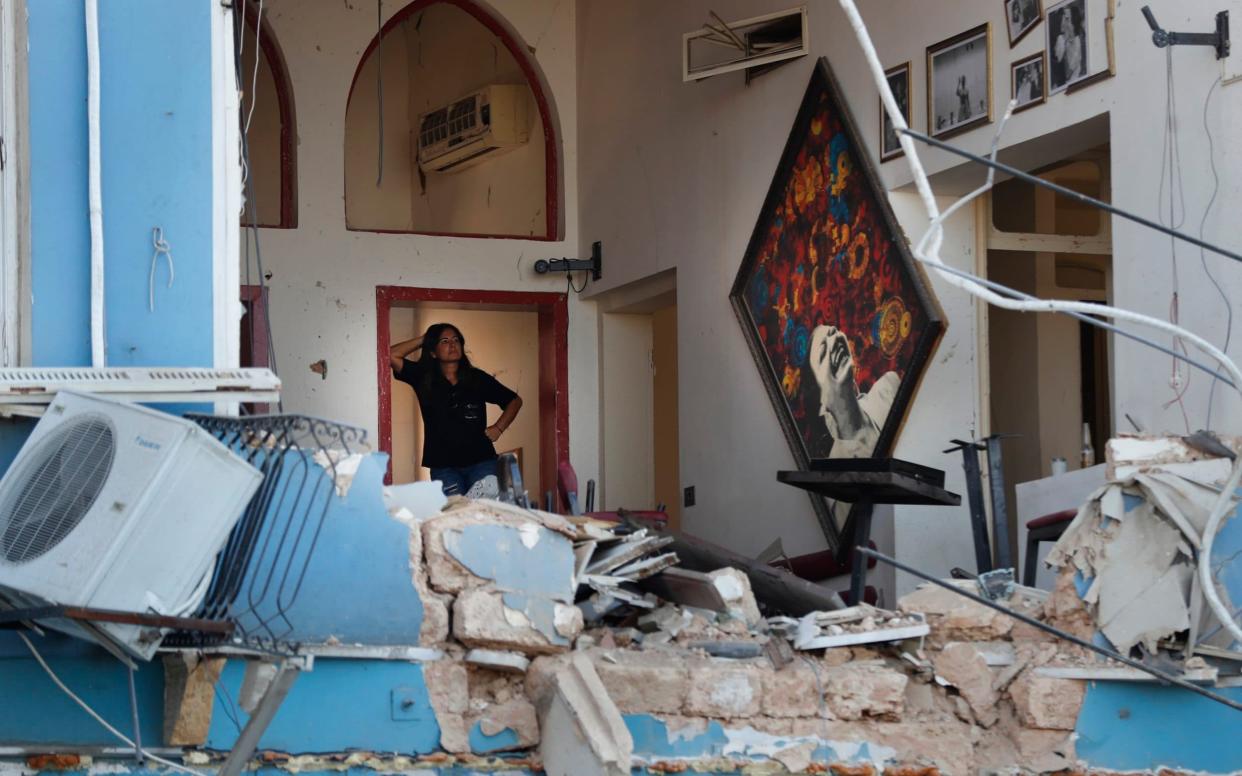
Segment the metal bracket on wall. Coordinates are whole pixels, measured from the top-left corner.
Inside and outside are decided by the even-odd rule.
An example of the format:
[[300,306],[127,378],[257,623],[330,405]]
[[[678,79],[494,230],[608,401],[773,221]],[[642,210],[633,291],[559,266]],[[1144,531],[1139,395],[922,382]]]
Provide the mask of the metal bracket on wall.
[[1143,6],[1141,10],[1151,29],[1153,44],[1159,48],[1181,45],[1211,45],[1216,51],[1216,59],[1224,59],[1229,56],[1231,47],[1229,23],[1229,14],[1227,10],[1218,12],[1215,17],[1216,27],[1215,31],[1210,33],[1183,33],[1166,31],[1159,26],[1149,6]]
[[551,272],[590,271],[592,280],[597,281],[602,278],[602,242],[597,241],[592,244],[592,251],[590,259],[572,259],[566,258],[535,261],[534,269],[537,274],[545,274]]

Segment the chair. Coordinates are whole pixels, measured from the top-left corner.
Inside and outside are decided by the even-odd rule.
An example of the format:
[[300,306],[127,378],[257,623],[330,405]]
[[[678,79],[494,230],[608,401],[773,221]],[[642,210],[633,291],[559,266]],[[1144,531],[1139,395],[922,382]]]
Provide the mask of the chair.
[[1039,543],[1047,541],[1057,541],[1078,513],[1076,507],[1045,515],[1027,522],[1028,533],[1026,542],[1023,584],[1032,588],[1035,584],[1038,567],[1038,555]]

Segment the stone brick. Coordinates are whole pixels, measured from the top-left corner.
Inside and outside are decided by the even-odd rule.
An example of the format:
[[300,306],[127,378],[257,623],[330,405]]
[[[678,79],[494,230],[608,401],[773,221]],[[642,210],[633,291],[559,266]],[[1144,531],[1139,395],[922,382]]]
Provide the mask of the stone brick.
[[164,656],[165,685],[164,694],[164,742],[171,746],[201,746],[205,744],[210,726],[215,699],[215,688],[226,660],[222,658],[204,659],[189,655],[178,653]]
[[944,774],[976,774],[974,749],[975,745],[971,726],[951,721],[943,722],[930,721],[910,722],[878,722],[835,723],[830,734],[834,741],[868,742],[872,747],[888,747],[894,751],[893,760],[886,767],[895,769],[905,766],[918,766],[935,765]]
[[[820,715],[820,701],[819,688],[821,681],[810,667],[798,661],[779,671],[768,669],[762,670],[761,677],[763,690],[762,711],[764,715],[775,717],[811,717]],[[820,669],[821,675],[825,669]]]
[[823,672],[824,687],[828,707],[837,718],[844,720],[856,720],[869,717],[880,717],[890,719],[899,719],[904,709],[904,695],[908,679],[907,675],[882,665],[848,664],[843,666],[829,669]]
[[[468,730],[473,730],[476,725],[482,734],[489,737],[494,736],[506,730],[510,730],[517,736],[517,743],[505,746],[503,750],[524,749],[538,745],[540,740],[538,719],[534,705],[524,697],[514,697],[503,703],[489,705],[482,710],[466,717]],[[502,749],[490,749],[476,754],[482,754]]]
[[664,713],[675,714],[681,711],[689,690],[689,673],[685,659],[649,653],[620,653],[618,662],[601,659],[599,654],[593,656],[595,669],[610,697],[622,713]]
[[762,618],[752,591],[748,576],[740,570],[730,567],[725,567],[709,573],[714,585],[727,605],[730,614],[750,627],[758,625]]
[[463,714],[468,710],[468,673],[465,664],[459,661],[447,659],[423,663],[423,676],[431,706],[441,731],[440,747],[446,751],[459,754],[469,752],[468,728]]
[[1075,728],[1080,710],[1085,696],[1085,683],[1079,680],[1039,676],[1035,671],[1027,670],[1011,685],[1010,690],[1018,716],[1024,727],[1069,731]]
[[[545,634],[522,612],[510,608],[505,605],[502,592],[487,588],[471,588],[458,595],[453,608],[453,636],[467,646],[517,651],[527,654],[551,654],[568,650],[569,641],[555,642],[551,633]],[[577,607],[550,603],[550,605],[572,609]],[[581,628],[580,618],[576,621]]]
[[936,674],[956,688],[969,705],[977,721],[988,728],[997,721],[997,694],[993,688],[993,676],[982,653],[973,644],[958,642],[946,646],[942,651],[933,654],[932,660]]
[[762,706],[762,683],[757,671],[744,664],[729,664],[713,661],[706,661],[691,666],[690,672],[691,684],[685,707],[688,713],[706,716],[732,719],[752,717],[760,713]]
[[[931,629],[930,641],[941,643],[956,641],[986,641],[1005,638],[1013,627],[1013,619],[1007,616],[936,585],[925,584],[900,599],[898,603],[899,610],[905,613],[920,612],[926,615]],[[965,589],[975,589],[976,583],[972,581],[961,583]]]

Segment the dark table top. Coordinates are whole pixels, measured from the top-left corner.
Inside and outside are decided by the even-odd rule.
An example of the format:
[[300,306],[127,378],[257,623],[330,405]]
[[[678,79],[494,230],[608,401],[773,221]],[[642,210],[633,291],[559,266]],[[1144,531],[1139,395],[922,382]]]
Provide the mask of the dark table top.
[[836,500],[850,503],[867,502],[874,504],[912,504],[958,506],[961,502],[960,496],[903,472],[864,470],[835,470],[831,471],[777,471],[777,481]]

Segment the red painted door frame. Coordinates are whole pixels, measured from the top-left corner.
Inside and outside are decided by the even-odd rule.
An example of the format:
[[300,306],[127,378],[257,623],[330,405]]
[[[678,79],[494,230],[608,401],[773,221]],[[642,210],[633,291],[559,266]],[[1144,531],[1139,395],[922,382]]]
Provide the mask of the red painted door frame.
[[[555,493],[559,505],[560,498],[556,484],[558,462],[569,460],[568,381],[568,325],[567,296],[562,293],[437,289],[399,286],[376,286],[377,330],[377,364],[380,449],[391,456],[392,450],[390,339],[390,312],[394,303],[409,302],[534,306],[537,312],[539,352],[539,390],[541,465],[537,490],[526,484],[532,496],[540,499],[543,493],[550,490]],[[384,481],[391,482],[391,461]]]

